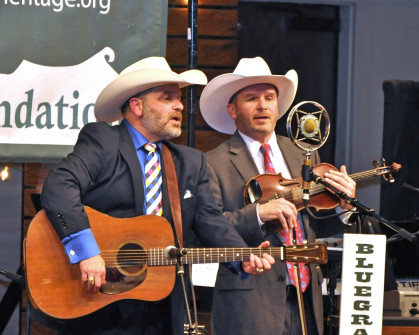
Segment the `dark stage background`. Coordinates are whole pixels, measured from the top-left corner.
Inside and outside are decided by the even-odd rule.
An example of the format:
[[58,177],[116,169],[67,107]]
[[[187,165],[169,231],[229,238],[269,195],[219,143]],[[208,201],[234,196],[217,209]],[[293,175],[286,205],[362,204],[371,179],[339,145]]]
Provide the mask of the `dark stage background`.
[[[418,120],[419,110],[419,82],[404,80],[388,80],[383,83],[384,96],[384,120],[383,155],[386,159],[388,164],[395,162],[402,164],[402,168],[395,175],[395,183],[382,183],[381,190],[381,203],[380,214],[386,218],[393,221],[399,226],[413,233],[419,231],[419,221],[417,216],[419,212],[419,164],[419,124]],[[403,240],[388,245],[388,252],[392,260],[396,278],[419,278],[419,252],[418,243],[413,243]],[[386,234],[391,236],[394,232],[384,228]]]
[[[238,8],[238,58],[260,56],[266,60],[273,74],[285,74],[288,70],[295,69],[299,77],[298,90],[292,107],[302,101],[316,101],[325,107],[331,119],[330,134],[328,140],[319,150],[323,162],[334,164],[335,139],[339,134],[336,128],[336,100],[338,49],[338,40],[340,28],[339,6],[327,5],[300,5],[281,3],[242,2]],[[287,137],[286,128],[286,118],[282,117],[277,123],[276,132]],[[255,17],[264,18],[256,21]]]

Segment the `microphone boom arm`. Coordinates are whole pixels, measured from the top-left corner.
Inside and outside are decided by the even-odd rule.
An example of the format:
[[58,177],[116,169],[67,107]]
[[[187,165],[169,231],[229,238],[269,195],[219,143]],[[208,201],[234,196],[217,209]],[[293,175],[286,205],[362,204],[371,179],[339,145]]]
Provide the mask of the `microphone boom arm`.
[[378,221],[394,231],[407,240],[412,243],[416,242],[417,238],[415,235],[409,232],[403,228],[401,228],[394,224],[375,212],[375,210],[367,207],[361,203],[355,198],[350,198],[345,192],[341,192],[331,185],[323,180],[321,177],[316,175],[313,172],[311,178],[315,183],[319,183],[323,185],[327,188],[333,191],[335,195],[344,200],[348,203],[355,207],[357,212],[364,215],[376,218]]

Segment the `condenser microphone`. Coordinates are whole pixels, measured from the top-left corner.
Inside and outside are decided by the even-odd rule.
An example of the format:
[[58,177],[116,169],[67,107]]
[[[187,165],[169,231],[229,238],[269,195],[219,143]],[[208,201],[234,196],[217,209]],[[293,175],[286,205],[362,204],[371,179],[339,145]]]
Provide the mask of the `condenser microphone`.
[[187,254],[187,250],[183,248],[177,248],[173,246],[169,246],[164,249],[164,255],[166,259],[178,259]]
[[300,130],[304,137],[309,139],[315,136],[319,133],[320,128],[319,121],[317,117],[311,114],[308,115],[303,115],[305,116],[301,117],[300,124]]

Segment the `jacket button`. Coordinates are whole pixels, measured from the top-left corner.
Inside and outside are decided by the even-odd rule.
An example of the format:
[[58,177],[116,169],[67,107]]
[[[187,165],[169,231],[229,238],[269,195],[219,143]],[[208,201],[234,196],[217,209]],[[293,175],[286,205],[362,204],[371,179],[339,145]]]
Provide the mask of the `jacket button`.
[[286,278],[284,277],[286,276],[280,275],[278,278],[279,281],[281,282],[285,281]]

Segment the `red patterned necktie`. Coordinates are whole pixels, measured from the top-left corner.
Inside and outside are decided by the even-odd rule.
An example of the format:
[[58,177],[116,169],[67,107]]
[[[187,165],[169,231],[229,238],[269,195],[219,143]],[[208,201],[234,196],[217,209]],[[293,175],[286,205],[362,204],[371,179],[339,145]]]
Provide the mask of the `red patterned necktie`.
[[162,181],[161,170],[158,158],[156,152],[156,144],[152,143],[146,143],[143,148],[148,152],[145,162],[145,172],[146,194],[146,200],[147,214],[153,214],[161,216],[163,211],[162,204],[162,194],[161,189]]
[[264,163],[265,173],[270,173],[274,174],[276,173],[272,162],[270,158],[270,154],[269,153],[270,149],[270,145],[266,143],[261,145],[260,150],[262,152],[264,160]]
[[[269,154],[270,148],[269,144],[265,144],[261,145],[260,150],[263,154],[264,160],[265,173],[276,173]],[[300,279],[302,292],[305,291],[310,281],[310,271],[308,265],[302,263],[298,263],[299,265]],[[282,228],[280,232],[280,237],[281,241],[284,245],[288,246],[292,244],[292,237],[291,235],[292,231],[287,232]],[[287,267],[291,283],[295,286],[295,278],[294,263],[290,262],[286,262]],[[303,236],[302,231],[300,225],[300,219],[299,223],[295,229],[297,244],[303,244]]]

